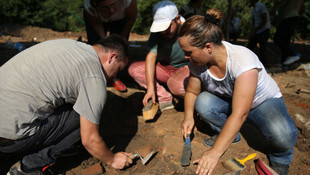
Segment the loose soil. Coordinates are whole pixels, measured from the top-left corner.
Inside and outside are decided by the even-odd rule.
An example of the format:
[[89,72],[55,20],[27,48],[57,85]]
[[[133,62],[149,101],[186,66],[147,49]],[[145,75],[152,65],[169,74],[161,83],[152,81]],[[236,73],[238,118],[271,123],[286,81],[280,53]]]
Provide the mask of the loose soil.
[[[197,166],[192,164],[186,167],[182,167],[180,163],[180,158],[184,142],[181,133],[180,125],[183,119],[184,112],[183,107],[183,99],[175,97],[176,109],[174,109],[158,113],[153,121],[144,121],[142,117],[142,99],[145,93],[145,89],[140,88],[128,75],[125,70],[122,74],[122,80],[128,87],[128,91],[124,93],[117,92],[114,88],[108,86],[108,98],[104,111],[100,127],[101,134],[109,147],[114,151],[124,151],[134,153],[138,153],[143,156],[147,155],[149,151],[155,149],[157,152],[147,164],[143,165],[140,160],[136,160],[132,165],[124,170],[116,170],[104,164],[100,166],[99,161],[87,153],[83,147],[79,148],[79,154],[68,157],[61,157],[54,166],[59,174],[75,175],[86,174],[86,169],[96,171],[96,168],[100,170],[98,174],[157,174],[194,174]],[[310,174],[310,94],[306,92],[295,93],[299,89],[304,90],[310,90],[310,53],[309,42],[304,41],[300,41],[293,45],[294,49],[302,54],[301,62],[290,70],[283,71],[275,66],[276,60],[275,46],[271,43],[268,52],[269,60],[268,71],[270,74],[279,85],[289,112],[294,120],[299,130],[298,141],[294,148],[295,152],[290,169],[290,174]],[[86,42],[86,32],[77,33],[69,32],[56,32],[49,29],[27,26],[15,25],[4,25],[0,26],[0,57],[1,65],[18,53],[18,51],[5,48],[5,41],[9,39],[15,42],[20,42],[29,47],[40,42],[52,39],[63,38],[68,38],[81,41]],[[233,157],[239,158],[243,158],[251,153],[257,153],[256,159],[261,158],[264,162],[268,163],[268,159],[264,153],[267,147],[264,139],[256,128],[248,124],[244,124],[241,130],[242,138],[241,142],[237,144],[232,144],[222,157],[213,173],[214,175],[229,173],[230,171],[223,166],[222,162]],[[209,127],[204,124],[198,119],[196,121],[198,130],[192,135],[192,161],[197,159],[209,148],[203,145],[203,139],[207,138],[213,135]],[[143,60],[146,53],[144,46],[148,36],[142,35],[130,34],[130,49],[131,61]],[[21,155],[8,155],[0,153],[0,174],[5,174],[11,165],[18,161]],[[241,174],[257,174],[255,167],[254,161],[251,160],[245,163],[247,168],[242,171]],[[244,45],[243,40],[238,40],[239,44]]]

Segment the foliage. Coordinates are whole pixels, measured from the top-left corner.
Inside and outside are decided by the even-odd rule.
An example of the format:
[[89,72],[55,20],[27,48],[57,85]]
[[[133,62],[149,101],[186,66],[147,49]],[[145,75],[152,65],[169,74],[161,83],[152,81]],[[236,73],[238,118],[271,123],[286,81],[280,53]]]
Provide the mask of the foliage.
[[[68,30],[77,31],[84,30],[84,24],[78,20],[83,18],[82,14],[83,0],[78,0],[80,1],[74,0],[46,0],[44,4],[43,5],[43,10],[45,14],[44,16],[45,22],[44,20],[45,25],[50,28],[54,28],[60,30]],[[67,5],[64,4],[69,4]]]
[[7,22],[12,23],[18,23],[43,27],[45,27],[60,31],[69,30],[76,31],[80,31],[84,29],[84,24],[78,21],[77,19],[83,19],[82,14],[82,8],[79,7],[83,5],[84,0],[29,0],[25,1],[15,0],[0,0],[0,16],[4,16],[1,21],[3,23]]
[[309,40],[310,36],[310,1],[305,0],[305,11],[301,19],[300,18],[299,27],[297,29],[296,34],[298,37],[303,38],[308,38]]
[[[17,0],[0,0],[0,15],[1,19],[0,23],[11,22],[50,28],[54,30],[61,31],[69,30],[72,31],[80,31],[85,30],[83,22],[83,8],[84,0],[29,0],[25,1]],[[132,31],[139,34],[148,34],[150,26],[152,22],[152,9],[155,4],[159,2],[159,0],[137,0],[138,12],[138,16],[134,25]],[[240,25],[241,33],[240,37],[246,38],[248,35],[252,25],[251,17],[251,11],[252,7],[249,6],[249,0],[232,0],[232,8],[236,11],[236,16],[240,18]],[[310,39],[310,1],[305,0],[305,12],[300,21],[296,34],[297,37],[306,39]],[[226,16],[227,14],[228,0],[204,0],[201,8],[203,12],[210,8],[217,8],[223,11]],[[280,2],[280,0],[259,0],[267,6],[271,15],[272,8]],[[188,3],[190,0],[171,0],[176,4],[179,9]],[[275,27],[276,21],[273,20],[271,31],[271,39],[276,31]]]

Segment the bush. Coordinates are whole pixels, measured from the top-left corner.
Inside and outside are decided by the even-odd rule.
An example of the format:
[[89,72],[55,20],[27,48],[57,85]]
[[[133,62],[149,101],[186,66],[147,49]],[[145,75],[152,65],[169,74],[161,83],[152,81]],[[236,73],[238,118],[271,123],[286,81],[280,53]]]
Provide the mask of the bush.
[[69,30],[74,31],[80,31],[84,30],[84,24],[77,19],[83,19],[82,14],[82,8],[79,7],[84,5],[84,0],[29,0],[25,1],[15,0],[0,0],[0,10],[1,16],[6,16],[2,22],[3,23],[17,23],[42,27],[50,28],[54,30],[61,31]]

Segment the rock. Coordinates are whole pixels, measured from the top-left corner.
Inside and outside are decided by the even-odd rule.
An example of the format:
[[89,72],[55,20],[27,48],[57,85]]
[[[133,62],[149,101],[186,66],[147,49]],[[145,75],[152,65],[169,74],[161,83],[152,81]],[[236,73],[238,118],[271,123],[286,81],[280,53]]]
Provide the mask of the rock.
[[102,163],[97,163],[92,166],[85,169],[85,174],[88,175],[98,175],[104,173],[105,171],[102,165],[100,164]]
[[307,122],[302,129],[302,135],[306,138],[310,138],[310,122]]

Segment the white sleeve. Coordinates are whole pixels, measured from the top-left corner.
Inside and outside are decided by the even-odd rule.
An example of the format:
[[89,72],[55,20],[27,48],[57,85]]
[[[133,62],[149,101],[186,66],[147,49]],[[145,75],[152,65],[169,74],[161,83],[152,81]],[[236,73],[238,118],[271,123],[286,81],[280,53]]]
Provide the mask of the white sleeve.
[[233,77],[236,78],[242,74],[242,73],[252,69],[256,68],[260,71],[262,70],[263,66],[261,62],[260,62],[258,58],[252,51],[245,47],[241,46],[232,46],[231,49],[231,54],[229,60],[230,58],[231,64],[231,68]]

